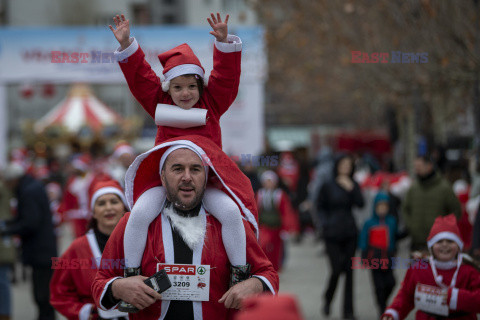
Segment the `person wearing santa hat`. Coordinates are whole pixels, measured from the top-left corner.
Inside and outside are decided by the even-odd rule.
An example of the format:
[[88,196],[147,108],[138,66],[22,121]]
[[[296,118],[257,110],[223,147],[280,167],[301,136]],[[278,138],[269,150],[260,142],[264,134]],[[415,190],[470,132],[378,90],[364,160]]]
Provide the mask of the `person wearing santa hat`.
[[122,187],[124,187],[125,181],[125,174],[128,168],[135,158],[136,154],[134,148],[125,141],[119,141],[116,145],[112,154],[110,158],[110,164],[108,170],[110,176],[119,182]]
[[107,312],[96,308],[91,292],[91,285],[100,266],[101,256],[107,241],[115,227],[128,209],[123,190],[116,180],[107,180],[98,182],[90,189],[89,204],[92,215],[89,225],[91,227],[86,234],[74,240],[70,246],[60,258],[52,257],[52,268],[55,270],[50,284],[50,302],[55,309],[68,319],[90,320],[95,319],[128,319],[128,314],[117,311]]
[[477,319],[476,313],[480,313],[480,271],[468,260],[468,256],[461,254],[464,245],[461,239],[455,215],[450,214],[436,218],[427,239],[427,245],[431,255],[427,260],[417,261],[409,266],[401,287],[393,301],[382,316],[381,320],[398,320],[405,319],[412,309],[417,308],[415,320],[452,319]]
[[[162,83],[145,60],[145,55],[134,38],[130,38],[129,22],[123,15],[114,17],[115,27],[109,26],[121,46],[115,53],[131,91],[146,111],[155,119],[158,126],[156,144],[169,138],[195,134],[204,136],[212,140],[221,148],[221,132],[219,122],[221,116],[225,113],[236,98],[240,77],[241,39],[228,33],[228,14],[223,22],[219,13],[207,19],[213,30],[210,32],[216,39],[214,47],[214,67],[210,75],[208,87],[203,84],[204,69],[191,48],[186,43],[158,55],[163,68],[164,79]],[[221,222],[223,239],[232,268],[231,285],[248,278],[250,266],[246,259],[246,237],[239,208],[231,198],[216,188],[208,188],[205,192],[204,203],[207,210]],[[150,224],[157,216],[161,209],[160,206],[166,196],[164,188],[148,189],[132,209],[132,216],[128,223],[125,233],[125,255],[128,263],[126,273],[132,275],[138,273],[141,259],[145,246],[144,238],[138,239],[138,234],[145,234]],[[135,309],[122,303],[119,308],[126,311]],[[186,125],[183,120],[193,117],[192,123]],[[205,111],[197,118],[198,111]],[[154,204],[149,199],[158,199]]]
[[276,271],[280,270],[281,266],[282,254],[284,246],[281,235],[285,232],[298,232],[299,228],[298,224],[298,220],[295,215],[289,198],[286,192],[278,187],[278,176],[274,171],[268,170],[261,175],[262,188],[258,190],[256,197],[259,211],[259,231],[260,229],[259,241],[262,248],[269,259],[272,263]]
[[73,173],[69,178],[66,185],[63,197],[58,210],[64,217],[65,221],[71,221],[73,228],[75,237],[79,237],[85,234],[89,220],[91,217],[91,213],[88,202],[90,189],[97,181],[106,180],[110,178],[107,174],[94,174],[90,167],[91,157],[87,154],[82,154],[73,157],[70,163]]
[[[247,178],[239,172],[227,170],[224,164],[232,160],[208,138],[197,136],[189,136],[170,140],[138,156],[127,172],[126,179],[126,198],[132,208],[143,194],[145,189],[161,185],[167,189],[167,199],[165,205],[161,204],[161,211],[148,228],[146,245],[141,262],[142,275],[150,276],[161,269],[168,269],[173,286],[160,295],[148,294],[148,288],[143,282],[144,276],[120,277],[124,271],[119,268],[99,270],[91,290],[98,305],[106,310],[114,309],[122,299],[142,311],[129,314],[132,319],[231,319],[235,309],[241,308],[245,297],[265,291],[273,293],[278,293],[278,275],[259,245],[254,232],[258,232],[253,192]],[[230,272],[230,265],[221,234],[223,227],[206,209],[203,201],[208,175],[215,176],[229,195],[235,198],[245,217],[244,226],[247,242],[247,258],[251,265],[252,277],[229,288]],[[124,232],[131,214],[127,214],[112,234],[103,254],[103,259],[120,259],[124,257]],[[180,273],[182,266],[195,269],[186,279],[182,274],[175,275],[175,267]],[[185,286],[178,286],[178,277],[183,277],[183,281],[194,281]],[[203,282],[196,285],[197,278]],[[152,174],[154,169],[160,174]]]

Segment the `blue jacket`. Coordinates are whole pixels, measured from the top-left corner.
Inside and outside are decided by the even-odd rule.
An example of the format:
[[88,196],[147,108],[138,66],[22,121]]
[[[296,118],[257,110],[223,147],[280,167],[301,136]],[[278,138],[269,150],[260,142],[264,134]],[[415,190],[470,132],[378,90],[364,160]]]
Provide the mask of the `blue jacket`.
[[388,229],[389,240],[388,249],[389,254],[395,252],[396,248],[397,221],[392,215],[388,214],[382,219],[379,218],[375,210],[377,205],[381,201],[389,201],[389,195],[383,192],[379,192],[376,196],[374,200],[373,207],[373,212],[372,217],[365,222],[362,230],[360,234],[359,243],[359,248],[364,252],[369,251],[369,238],[370,230],[374,227],[385,225]]

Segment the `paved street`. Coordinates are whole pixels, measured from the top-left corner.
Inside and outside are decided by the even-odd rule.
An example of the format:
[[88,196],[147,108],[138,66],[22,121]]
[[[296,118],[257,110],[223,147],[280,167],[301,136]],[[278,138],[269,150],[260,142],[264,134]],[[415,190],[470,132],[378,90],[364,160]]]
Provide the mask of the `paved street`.
[[[327,257],[321,254],[323,250],[323,244],[315,242],[311,234],[300,244],[289,243],[287,264],[280,276],[280,291],[295,294],[300,303],[305,320],[327,319],[320,314],[320,309],[323,304],[322,294],[328,275],[329,269]],[[370,272],[366,270],[356,270],[354,274],[354,286],[355,294],[354,302],[358,320],[368,320],[377,319],[377,311],[374,301],[372,287],[370,281]],[[13,302],[14,314],[13,320],[35,320],[35,311],[29,283],[21,282],[13,286]],[[343,279],[341,279],[335,296],[330,319],[335,320],[341,320],[341,311],[343,291]],[[400,257],[407,257],[406,242],[400,246]],[[397,289],[403,277],[404,270],[397,270]],[[64,239],[61,244],[63,250],[68,243],[69,239]],[[414,313],[410,313],[408,320],[414,319]],[[57,319],[64,319],[62,316]]]

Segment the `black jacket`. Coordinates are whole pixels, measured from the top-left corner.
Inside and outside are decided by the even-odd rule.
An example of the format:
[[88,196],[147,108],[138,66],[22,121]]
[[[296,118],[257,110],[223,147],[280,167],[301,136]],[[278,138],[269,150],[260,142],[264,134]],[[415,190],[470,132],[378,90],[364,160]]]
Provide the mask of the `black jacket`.
[[18,187],[14,192],[18,202],[17,207],[17,214],[15,218],[7,223],[6,234],[20,235],[22,242],[22,257],[23,263],[35,267],[47,267],[51,265],[51,257],[57,256],[56,239],[53,226],[49,202],[44,186],[38,181],[29,175],[25,175],[20,179]]
[[320,224],[323,229],[323,235],[325,239],[334,240],[342,240],[357,237],[358,231],[352,211],[353,206],[363,207],[364,201],[359,185],[355,182],[353,190],[349,192],[344,189],[333,179],[324,183],[319,192],[317,203],[317,211],[319,216]]

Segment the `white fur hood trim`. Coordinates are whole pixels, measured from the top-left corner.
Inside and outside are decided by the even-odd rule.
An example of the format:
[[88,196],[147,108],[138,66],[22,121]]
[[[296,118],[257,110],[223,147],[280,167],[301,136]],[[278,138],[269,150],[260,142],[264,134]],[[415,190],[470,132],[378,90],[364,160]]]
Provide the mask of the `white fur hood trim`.
[[168,217],[173,227],[181,236],[190,249],[194,250],[198,245],[203,245],[206,229],[206,220],[200,215],[193,217],[185,217],[181,216],[174,211],[173,206],[164,207],[163,214]]

